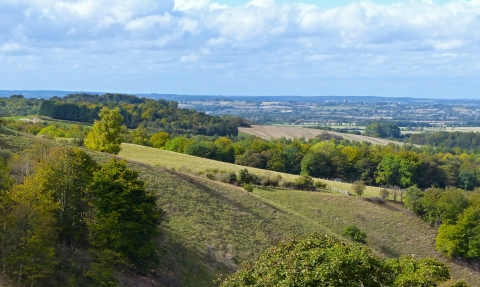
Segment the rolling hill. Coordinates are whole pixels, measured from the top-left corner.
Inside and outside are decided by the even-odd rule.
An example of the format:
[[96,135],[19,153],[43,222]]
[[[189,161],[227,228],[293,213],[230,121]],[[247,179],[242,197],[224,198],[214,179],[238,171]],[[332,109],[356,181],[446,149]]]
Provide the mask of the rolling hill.
[[[128,160],[130,167],[138,171],[147,188],[158,196],[158,204],[166,211],[168,221],[164,223],[162,235],[158,239],[162,256],[160,268],[145,278],[122,273],[123,286],[214,286],[213,281],[240,268],[242,262],[255,259],[265,248],[288,236],[317,232],[328,232],[340,238],[345,226],[354,224],[367,233],[367,243],[379,255],[389,257],[410,254],[416,258],[433,257],[448,263],[452,270],[452,276],[457,279],[463,278],[473,286],[480,286],[480,274],[467,268],[460,262],[449,262],[434,250],[435,232],[426,222],[414,215],[397,203],[377,204],[369,200],[332,193],[259,188],[250,193],[238,187],[179,172],[180,167],[194,171],[212,167],[237,171],[242,167],[146,147],[124,144],[120,157]],[[3,133],[0,137],[1,151],[16,152],[31,144],[34,137]],[[111,155],[88,151],[99,162],[107,161]],[[348,183],[326,182],[330,184],[339,184],[346,187]],[[296,176],[283,174],[286,179]]]
[[[159,203],[167,212],[169,219],[163,241],[167,259],[163,274],[172,274],[171,280],[177,284],[172,286],[211,286],[210,280],[233,271],[240,266],[242,261],[255,259],[262,250],[284,237],[308,233],[313,231],[328,232],[340,237],[345,226],[354,224],[367,233],[367,244],[382,256],[395,257],[404,254],[410,254],[417,258],[422,257],[433,257],[448,263],[452,270],[452,276],[457,279],[464,279],[474,286],[480,286],[480,274],[464,267],[460,262],[448,261],[435,251],[435,231],[425,222],[397,203],[377,204],[368,200],[331,193],[258,188],[251,194],[238,187],[173,171],[170,168],[183,166],[192,170],[205,169],[211,166],[221,169],[227,169],[226,164],[181,154],[177,157],[170,152],[144,147],[124,144],[120,156],[131,161],[131,166],[140,171],[149,188],[157,192],[159,196]],[[239,170],[241,166],[229,165],[228,168]],[[164,163],[168,168],[161,167],[163,158]]]

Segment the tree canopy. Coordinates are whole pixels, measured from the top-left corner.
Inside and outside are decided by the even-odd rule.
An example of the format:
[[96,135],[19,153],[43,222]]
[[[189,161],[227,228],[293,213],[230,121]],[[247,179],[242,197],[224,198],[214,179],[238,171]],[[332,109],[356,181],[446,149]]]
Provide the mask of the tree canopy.
[[120,110],[118,108],[112,109],[107,108],[103,108],[99,114],[100,120],[95,122],[90,132],[88,133],[84,143],[87,148],[98,151],[111,153],[112,154],[117,154],[120,152],[121,136],[120,138],[121,128],[121,123],[124,117],[120,114]]
[[332,236],[315,233],[299,238],[291,238],[283,241],[261,254],[258,260],[254,263],[246,263],[240,271],[228,277],[221,283],[221,287],[274,286],[349,287],[353,286],[376,287],[384,286],[407,287],[439,286],[450,278],[448,266],[433,259],[424,259],[416,260],[408,256],[390,260],[380,259],[373,255],[371,250],[364,246],[354,243],[347,243]]

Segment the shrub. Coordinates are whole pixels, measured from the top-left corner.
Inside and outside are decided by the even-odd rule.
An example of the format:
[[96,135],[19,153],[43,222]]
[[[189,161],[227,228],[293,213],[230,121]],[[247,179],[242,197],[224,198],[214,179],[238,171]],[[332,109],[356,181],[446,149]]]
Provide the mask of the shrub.
[[327,187],[328,186],[324,183],[320,181],[315,181],[315,183],[314,184],[317,189],[326,189]]
[[367,237],[366,233],[362,232],[358,227],[353,225],[348,225],[350,226],[346,226],[344,230],[343,235],[353,240],[354,241],[362,243],[366,243],[366,237]]
[[390,193],[390,191],[388,189],[384,188],[380,190],[380,197],[385,200],[386,199],[389,197]]
[[244,184],[244,189],[248,192],[253,192],[254,188],[251,184],[246,184],[245,186]]
[[295,179],[294,186],[296,189],[303,190],[315,190],[315,187],[314,183],[313,178],[307,175],[303,175]]
[[207,172],[206,177],[211,180],[215,180],[215,175],[212,173],[208,173]]
[[[437,286],[449,278],[449,268],[444,264],[429,258],[417,260],[407,257],[397,259],[383,260],[373,255],[371,250],[364,246],[354,243],[346,243],[328,235],[314,234],[297,239],[293,238],[283,241],[261,254],[255,263],[245,263],[243,269],[228,277],[221,283],[221,287],[284,286],[333,286],[340,287],[363,286],[367,287],[390,286]],[[464,285],[452,285],[456,287],[464,287]]]
[[363,194],[366,188],[365,183],[362,181],[356,181],[352,183],[352,191],[359,197],[361,197]]
[[244,169],[240,170],[237,181],[238,181],[239,184],[250,184],[252,180],[252,177],[249,172],[248,169]]

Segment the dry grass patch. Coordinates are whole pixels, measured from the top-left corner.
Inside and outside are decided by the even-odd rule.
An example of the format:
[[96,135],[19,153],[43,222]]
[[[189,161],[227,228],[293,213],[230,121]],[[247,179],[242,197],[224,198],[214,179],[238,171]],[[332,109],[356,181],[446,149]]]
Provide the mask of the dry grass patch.
[[405,143],[383,139],[359,135],[340,133],[332,131],[322,131],[324,130],[306,128],[295,126],[267,126],[253,125],[249,128],[239,128],[239,132],[246,133],[252,135],[257,136],[264,139],[272,139],[285,137],[286,138],[302,138],[308,139],[317,137],[319,135],[328,134],[340,137],[347,140],[363,142],[368,142],[373,144],[386,145],[390,143],[400,145],[404,145]]
[[452,277],[457,279],[464,278],[473,286],[480,286],[480,274],[465,268],[460,263],[450,262],[435,251],[435,230],[423,220],[404,208],[401,204],[389,202],[384,204],[376,204],[363,199],[359,199],[355,197],[341,196],[325,193],[283,190],[274,190],[256,189],[254,192],[259,198],[280,206],[286,210],[293,210],[300,216],[317,223],[335,234],[342,234],[346,225],[356,225],[363,231],[367,233],[367,244],[381,254],[388,257],[397,257],[401,255],[409,254],[417,258],[429,257],[437,259],[448,264],[452,271]]

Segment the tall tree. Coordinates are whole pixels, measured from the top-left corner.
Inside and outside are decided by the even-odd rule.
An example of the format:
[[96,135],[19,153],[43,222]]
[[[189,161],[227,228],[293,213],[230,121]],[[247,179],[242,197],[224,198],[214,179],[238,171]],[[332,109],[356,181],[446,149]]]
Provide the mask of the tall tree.
[[91,130],[87,135],[84,142],[85,146],[90,149],[113,154],[117,154],[120,152],[121,136],[120,138],[121,128],[121,124],[123,120],[123,116],[120,113],[119,108],[111,109],[105,107],[99,112],[100,121],[95,121]]
[[24,183],[13,187],[12,191],[8,195],[9,201],[9,205],[2,217],[1,236],[1,247],[3,272],[7,273],[17,281],[23,284],[32,286],[36,283],[52,273],[55,265],[55,241],[57,234],[55,226],[55,215],[58,210],[59,206],[53,199],[51,191],[45,191],[43,178],[34,176],[31,176],[26,178]]
[[156,148],[163,148],[168,140],[170,140],[170,136],[168,133],[164,132],[159,132],[152,135],[149,141],[152,146]]
[[48,191],[52,192],[53,199],[60,205],[56,215],[57,219],[57,228],[59,232],[58,239],[62,244],[67,246],[80,245],[85,246],[88,242],[87,216],[91,213],[91,196],[89,195],[88,188],[93,177],[93,173],[97,166],[95,162],[84,152],[79,148],[75,148],[58,147],[52,149],[49,154],[39,166],[34,176],[37,178],[42,179],[43,183],[42,189],[46,192]]
[[98,171],[94,173],[93,186],[93,191],[96,197],[94,202],[96,213],[92,226],[93,236],[93,245],[99,249],[106,249],[114,251],[131,262],[137,270],[142,270],[157,259],[156,247],[154,241],[158,231],[158,226],[161,220],[161,211],[157,206],[155,196],[146,191],[143,182],[138,179],[138,173],[127,168],[126,163],[122,161],[113,160],[106,164]]
[[441,224],[436,240],[436,246],[438,250],[448,257],[459,256],[476,261],[480,260],[480,205],[472,205],[465,210],[460,216],[456,224],[448,225],[450,224]]
[[376,182],[380,184],[391,186],[395,186],[408,187],[414,184],[416,179],[418,166],[419,166],[421,162],[417,154],[412,152],[399,152],[385,155],[380,163],[378,167],[377,174]]

